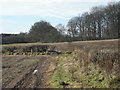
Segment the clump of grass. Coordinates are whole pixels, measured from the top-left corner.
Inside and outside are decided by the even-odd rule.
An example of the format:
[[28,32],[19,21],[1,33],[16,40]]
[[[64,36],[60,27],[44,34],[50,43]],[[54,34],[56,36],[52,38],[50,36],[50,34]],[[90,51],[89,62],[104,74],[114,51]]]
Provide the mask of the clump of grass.
[[57,68],[53,75],[51,80],[50,81],[51,85],[49,86],[52,88],[63,88],[62,84],[61,86],[60,83],[61,82],[70,83],[71,78],[71,74],[66,72],[60,65],[58,68],[57,66]]
[[96,65],[98,65],[101,69],[102,71],[102,69],[105,70],[110,78],[119,79],[120,79],[120,70],[119,72],[120,68],[119,54],[117,49],[105,49],[103,50],[96,50],[91,52],[90,55],[91,53],[90,61],[94,63]]

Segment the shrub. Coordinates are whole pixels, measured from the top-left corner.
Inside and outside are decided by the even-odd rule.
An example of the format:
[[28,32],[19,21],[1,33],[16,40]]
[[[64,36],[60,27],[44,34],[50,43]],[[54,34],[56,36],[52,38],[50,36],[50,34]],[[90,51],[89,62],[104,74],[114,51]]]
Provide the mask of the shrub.
[[120,70],[119,72],[120,68],[119,54],[117,49],[105,49],[103,50],[95,50],[91,52],[90,53],[90,61],[95,64],[97,65],[102,69],[104,69],[111,78],[120,79]]

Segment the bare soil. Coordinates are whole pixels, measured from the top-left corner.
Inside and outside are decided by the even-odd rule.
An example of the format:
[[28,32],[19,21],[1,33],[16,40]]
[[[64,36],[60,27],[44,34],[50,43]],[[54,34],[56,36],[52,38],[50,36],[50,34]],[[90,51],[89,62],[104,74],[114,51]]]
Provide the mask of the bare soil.
[[[3,83],[2,87],[5,88],[43,88],[49,86],[46,84],[48,84],[47,82],[51,77],[54,71],[54,68],[50,68],[50,64],[54,62],[54,61],[53,57],[49,56],[4,56],[3,59],[3,74],[2,72]],[[35,60],[33,59],[37,60],[36,62],[29,65],[22,65],[25,63],[21,63],[21,65],[17,67],[14,66],[14,65],[19,63],[25,60],[28,62],[30,62],[27,60]],[[33,74],[33,72],[36,69],[39,71],[35,74]],[[8,63],[11,62],[13,63],[7,66],[6,63]],[[20,72],[16,70],[13,70],[16,68],[21,71]],[[6,65],[7,67],[4,66]],[[54,65],[53,63],[52,65]]]

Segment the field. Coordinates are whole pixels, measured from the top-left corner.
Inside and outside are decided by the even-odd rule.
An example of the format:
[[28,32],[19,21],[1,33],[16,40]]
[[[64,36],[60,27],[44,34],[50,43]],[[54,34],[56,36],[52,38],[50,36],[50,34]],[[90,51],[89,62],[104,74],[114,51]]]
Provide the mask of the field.
[[[116,39],[112,39],[114,40],[108,40],[88,41],[67,42],[61,43],[37,43],[31,44],[33,43],[25,44],[13,44],[3,45],[2,48],[2,87],[5,88],[120,88],[120,59],[119,61],[120,55],[118,45],[120,40]],[[38,71],[34,74],[33,75],[34,70]]]

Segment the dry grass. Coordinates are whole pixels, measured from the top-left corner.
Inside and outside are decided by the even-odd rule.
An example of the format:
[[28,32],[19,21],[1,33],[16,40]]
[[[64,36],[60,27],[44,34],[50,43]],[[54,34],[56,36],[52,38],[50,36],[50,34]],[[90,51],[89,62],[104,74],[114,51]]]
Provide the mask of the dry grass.
[[[58,81],[62,81],[58,79],[59,74],[65,79],[65,75],[68,75],[66,78],[70,84],[71,85],[67,87],[84,88],[84,87],[93,88],[91,87],[96,88],[115,87],[119,88],[120,86],[120,81],[119,83],[120,77],[120,62],[119,57],[120,59],[120,53],[118,48],[119,40],[117,39],[113,40],[108,40],[90,41],[83,41],[73,42],[55,43],[34,44],[26,45],[3,45],[3,51],[2,49],[3,54],[7,56],[11,53],[11,57],[18,57],[19,55],[17,56],[13,54],[12,56],[11,52],[18,53],[25,52],[23,53],[38,53],[42,51],[52,51],[52,50],[60,52],[72,52],[72,54],[67,54],[65,53],[60,55],[54,63],[56,66],[57,64],[59,70],[56,69],[55,74],[53,74],[52,83],[57,83],[56,85],[60,83],[56,81],[55,82],[53,81],[57,79]],[[9,68],[10,65],[3,63],[4,73],[6,73],[5,68]],[[29,61],[23,62],[24,60],[20,63],[25,66],[26,62]],[[7,81],[12,80],[5,76],[4,76],[4,79],[9,80]],[[6,58],[7,62],[9,62],[8,60],[10,59]],[[64,74],[62,70],[66,73],[64,76]],[[58,56],[52,56],[54,58]],[[40,54],[36,54],[39,56],[40,56]],[[25,56],[26,58],[28,54]],[[23,54],[20,55],[24,56]],[[15,66],[14,64],[12,67]],[[70,74],[70,78],[69,76]]]

